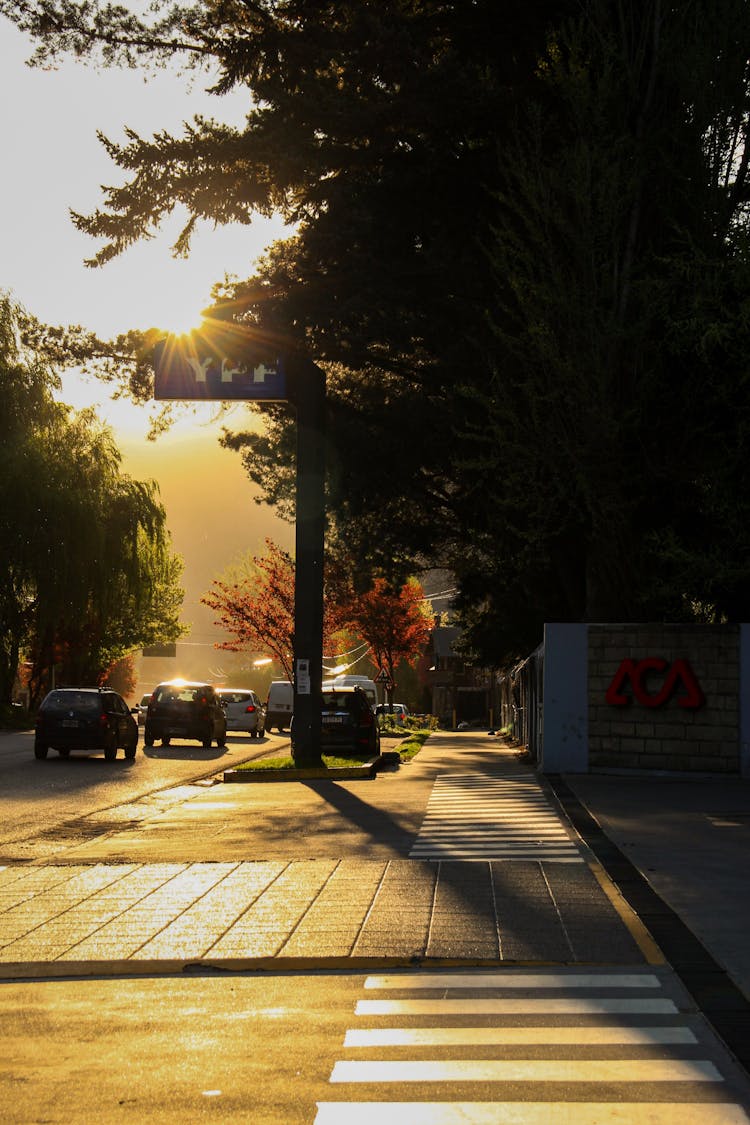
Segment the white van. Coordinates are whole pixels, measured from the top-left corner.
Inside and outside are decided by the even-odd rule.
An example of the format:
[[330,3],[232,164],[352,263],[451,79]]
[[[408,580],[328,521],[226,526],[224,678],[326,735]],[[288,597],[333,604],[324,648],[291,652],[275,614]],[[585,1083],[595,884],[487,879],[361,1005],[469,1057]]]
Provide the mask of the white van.
[[293,710],[293,701],[294,697],[293,686],[288,680],[271,682],[266,703],[265,729],[269,732],[275,727],[281,732],[290,727]]
[[324,689],[342,686],[359,686],[365,693],[373,709],[378,705],[377,689],[373,680],[365,676],[353,675],[340,675],[333,679],[325,680],[322,685]]

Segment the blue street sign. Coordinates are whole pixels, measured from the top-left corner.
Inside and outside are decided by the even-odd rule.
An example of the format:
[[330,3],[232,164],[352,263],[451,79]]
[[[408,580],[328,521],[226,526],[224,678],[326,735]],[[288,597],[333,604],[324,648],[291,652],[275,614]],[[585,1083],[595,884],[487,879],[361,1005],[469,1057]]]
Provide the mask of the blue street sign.
[[155,383],[154,396],[157,400],[243,400],[288,401],[287,380],[280,359],[264,361],[252,366],[247,362],[233,358],[189,339],[172,337],[158,342],[154,348]]

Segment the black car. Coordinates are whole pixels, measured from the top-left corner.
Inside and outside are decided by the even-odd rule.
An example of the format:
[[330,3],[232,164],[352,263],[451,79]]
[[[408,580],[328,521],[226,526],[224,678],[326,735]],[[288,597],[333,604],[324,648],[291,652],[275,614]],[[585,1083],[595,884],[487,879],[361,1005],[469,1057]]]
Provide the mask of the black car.
[[138,741],[138,726],[125,701],[118,693],[108,689],[84,688],[59,688],[49,692],[41,704],[36,721],[34,749],[36,759],[46,759],[50,747],[66,758],[73,749],[91,752],[103,750],[105,758],[109,761],[116,759],[118,747],[123,747],[125,758],[135,758]]
[[356,686],[342,686],[323,689],[322,694],[321,721],[321,752],[330,754],[345,748],[360,754],[375,756],[380,753],[380,732],[369,699],[363,690]]
[[214,739],[220,748],[226,744],[227,723],[224,710],[213,686],[202,682],[190,682],[177,680],[160,684],[154,690],[147,708],[144,727],[144,742],[146,747],[151,747],[157,739],[165,746],[169,745],[172,738],[196,740],[202,743],[204,749],[209,749]]

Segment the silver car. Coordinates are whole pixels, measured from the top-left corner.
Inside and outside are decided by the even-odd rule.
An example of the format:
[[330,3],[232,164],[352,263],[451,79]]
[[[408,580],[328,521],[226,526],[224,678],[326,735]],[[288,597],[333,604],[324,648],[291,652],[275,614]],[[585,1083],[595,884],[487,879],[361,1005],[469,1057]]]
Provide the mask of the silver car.
[[147,709],[153,693],[148,693],[142,697],[139,703],[135,707],[131,709],[136,716],[137,722],[139,726],[144,726]]
[[252,737],[263,737],[265,733],[265,708],[259,697],[252,689],[236,688],[216,688],[216,694],[224,709],[228,731],[247,732]]

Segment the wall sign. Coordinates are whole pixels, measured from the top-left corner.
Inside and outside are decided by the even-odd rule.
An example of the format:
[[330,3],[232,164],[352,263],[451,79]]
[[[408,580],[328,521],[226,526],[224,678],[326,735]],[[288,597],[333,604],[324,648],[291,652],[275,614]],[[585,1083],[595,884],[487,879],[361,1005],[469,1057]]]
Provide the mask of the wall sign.
[[[615,706],[629,706],[635,698],[643,707],[654,708],[662,706],[676,695],[678,707],[695,711],[705,703],[705,696],[687,659],[677,659],[670,665],[665,659],[658,657],[648,657],[639,661],[627,658],[622,661],[606,692],[606,703]],[[649,690],[648,676],[652,676],[652,686],[659,682],[658,691]]]

